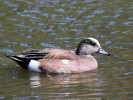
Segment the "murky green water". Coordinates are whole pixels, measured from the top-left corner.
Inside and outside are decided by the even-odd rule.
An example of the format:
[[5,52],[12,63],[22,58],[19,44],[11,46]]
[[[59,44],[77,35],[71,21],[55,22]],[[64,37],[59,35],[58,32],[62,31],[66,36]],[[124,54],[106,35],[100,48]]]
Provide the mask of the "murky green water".
[[[133,0],[0,0],[0,66],[0,99],[18,100],[19,99],[26,100],[35,99],[42,100],[46,99],[50,100],[52,99],[56,100],[60,99],[87,100],[93,99],[100,100],[121,100],[125,99],[126,100],[133,99],[133,55],[133,16]],[[110,57],[94,54],[99,63],[99,69],[85,73],[79,74],[74,74],[52,75],[50,76],[43,73],[31,72],[22,69],[15,63],[4,56],[6,54],[13,54],[16,52],[24,50],[36,48],[37,49],[48,47],[57,48],[76,49],[78,42],[87,37],[93,37],[98,39],[104,49],[112,54]]]

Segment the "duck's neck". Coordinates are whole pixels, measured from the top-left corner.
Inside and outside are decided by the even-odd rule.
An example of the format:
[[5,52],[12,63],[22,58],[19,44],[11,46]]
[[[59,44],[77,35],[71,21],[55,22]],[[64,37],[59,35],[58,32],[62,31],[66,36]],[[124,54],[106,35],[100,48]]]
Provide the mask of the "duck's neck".
[[83,47],[78,47],[75,53],[79,56],[82,57],[92,56],[90,55],[92,54],[88,54],[81,48]]

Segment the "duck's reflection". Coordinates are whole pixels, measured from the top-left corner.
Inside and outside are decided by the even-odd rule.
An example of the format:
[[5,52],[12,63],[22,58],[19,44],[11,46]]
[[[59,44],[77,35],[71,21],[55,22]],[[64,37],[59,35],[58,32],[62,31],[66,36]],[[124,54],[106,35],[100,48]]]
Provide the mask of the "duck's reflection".
[[30,82],[31,80],[30,85],[33,89],[34,88],[38,87],[42,84],[40,84],[40,79],[39,75],[34,75],[36,76],[31,75],[33,76],[30,76]]
[[62,87],[63,84],[63,87],[69,87],[69,85],[71,85],[75,86],[83,83],[83,84],[91,87],[99,85],[97,81],[98,81],[97,70],[95,70],[93,71],[84,73],[76,74],[50,74],[38,73],[34,72],[29,74],[30,84],[31,87],[34,88],[42,86],[47,86],[48,84],[49,88],[53,88]]
[[76,74],[48,74],[33,72],[27,71],[26,73],[25,69],[23,72],[22,69],[18,75],[20,79],[24,79],[26,81],[24,81],[27,87],[28,88],[33,88],[31,90],[32,90],[34,91],[33,95],[38,96],[36,95],[40,95],[36,98],[48,98],[61,99],[65,99],[65,97],[73,98],[73,95],[76,98],[80,98],[84,97],[86,98],[91,97],[89,98],[95,99],[92,97],[96,96],[96,99],[100,99],[100,96],[103,95],[101,88],[99,88],[101,85],[102,80],[101,79],[101,75],[100,77],[97,70],[96,70],[88,72]]

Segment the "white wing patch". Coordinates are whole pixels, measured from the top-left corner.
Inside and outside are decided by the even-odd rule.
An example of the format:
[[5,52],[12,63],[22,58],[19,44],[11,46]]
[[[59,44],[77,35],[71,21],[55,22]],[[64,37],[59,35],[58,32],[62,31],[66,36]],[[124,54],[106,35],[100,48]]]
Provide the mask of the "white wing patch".
[[68,64],[70,60],[66,59],[62,59],[61,61],[63,62],[61,63]]
[[41,70],[39,68],[40,62],[39,62],[35,60],[31,60],[29,64],[28,69],[32,71],[36,71],[41,72]]

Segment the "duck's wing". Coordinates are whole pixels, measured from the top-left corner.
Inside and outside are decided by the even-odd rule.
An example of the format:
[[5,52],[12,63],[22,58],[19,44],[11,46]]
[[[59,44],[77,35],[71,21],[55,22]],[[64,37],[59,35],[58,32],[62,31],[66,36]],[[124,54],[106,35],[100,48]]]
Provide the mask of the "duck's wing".
[[75,54],[76,53],[72,50],[67,50],[59,49],[48,48],[44,49],[37,49],[25,51],[21,52],[22,56],[23,54],[24,56],[29,58],[30,59],[38,60],[41,59],[69,59],[70,60],[77,59],[79,56]]

